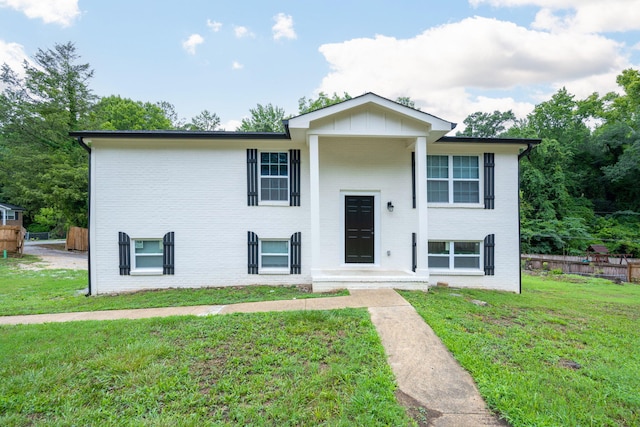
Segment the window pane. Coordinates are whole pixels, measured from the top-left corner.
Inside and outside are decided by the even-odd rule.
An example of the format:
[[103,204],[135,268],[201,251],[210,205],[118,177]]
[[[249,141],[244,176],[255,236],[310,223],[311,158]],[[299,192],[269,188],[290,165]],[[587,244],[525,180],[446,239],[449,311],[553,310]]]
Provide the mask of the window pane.
[[427,183],[427,202],[438,203],[448,203],[449,201],[448,181],[437,181],[429,180]]
[[262,268],[288,268],[288,255],[283,256],[263,255],[262,258]]
[[453,156],[453,178],[470,179],[479,179],[478,156]]
[[448,242],[429,241],[431,242],[428,242],[428,253],[431,254],[449,254],[449,242]]
[[434,256],[430,255],[428,258],[428,263],[430,268],[449,268],[449,257],[447,256]]
[[262,254],[288,254],[288,241],[262,241]]
[[163,254],[163,244],[161,240],[135,240],[135,254]]
[[448,156],[427,156],[427,178],[448,178]]
[[283,178],[273,177],[271,178],[261,178],[261,200],[282,201],[288,200],[288,178]]
[[288,174],[288,166],[286,165],[280,165],[279,170],[279,175],[282,176],[287,176]]
[[479,269],[480,265],[480,256],[465,257],[461,257],[455,256],[454,259],[454,268],[466,268]]
[[479,203],[479,181],[454,181],[453,186],[454,195],[453,196],[455,203]]
[[162,255],[156,255],[152,256],[136,256],[136,268],[163,268],[163,259]]
[[269,153],[263,152],[260,157],[261,161],[261,165],[260,170],[262,176],[288,176],[288,153],[279,153],[277,152],[273,153]]
[[269,161],[270,153],[266,153],[264,152],[262,153],[261,154],[261,163],[269,163]]
[[270,156],[270,162],[276,164],[278,163],[279,159],[279,153],[271,153]]
[[457,256],[457,254],[474,254],[479,255],[480,251],[480,246],[479,242],[454,242],[454,252]]

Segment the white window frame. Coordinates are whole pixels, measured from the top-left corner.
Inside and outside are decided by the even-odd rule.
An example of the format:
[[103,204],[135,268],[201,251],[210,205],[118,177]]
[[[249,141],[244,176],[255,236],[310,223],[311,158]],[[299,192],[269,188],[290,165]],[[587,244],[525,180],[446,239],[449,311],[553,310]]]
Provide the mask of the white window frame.
[[[18,215],[17,211],[9,210],[5,211],[2,212],[5,214],[6,218],[7,221],[11,220],[14,221],[18,219]],[[1,215],[0,217],[0,221],[2,219]]]
[[[290,154],[288,150],[266,150],[258,152],[258,185],[259,205],[284,206],[289,206],[290,202],[290,181],[291,177]],[[262,154],[266,153],[273,154],[271,153],[285,154],[287,158],[286,164],[287,166],[287,175],[285,176],[280,175],[276,176],[268,175],[262,175]],[[263,178],[272,178],[281,179],[286,181],[286,200],[271,200],[262,198],[262,182]]]
[[[483,262],[484,258],[483,253],[484,248],[483,241],[469,240],[454,240],[432,239],[428,243],[443,242],[449,244],[449,254],[433,254],[428,252],[428,261],[430,257],[435,257],[448,258],[449,266],[448,268],[438,267],[432,267],[429,265],[429,271],[445,271],[456,272],[469,271],[476,272],[484,270]],[[455,243],[473,243],[478,245],[478,254],[455,254]],[[466,258],[478,258],[478,268],[455,268],[455,260],[457,257]]]
[[[426,157],[436,156],[443,157],[447,157],[448,170],[448,174],[447,178],[428,178],[428,170],[427,173],[427,199],[428,197],[429,181],[447,181],[448,198],[448,202],[428,202],[428,206],[439,206],[476,207],[483,206],[483,178],[482,156],[478,154],[430,154]],[[453,157],[475,157],[478,161],[478,178],[453,178]],[[454,202],[454,182],[478,182],[478,202]]]
[[[163,238],[132,238],[130,243],[131,247],[131,274],[136,275],[136,274],[141,275],[147,274],[152,275],[163,275],[163,268],[162,264],[164,261],[164,245]],[[136,253],[136,246],[137,242],[158,242],[159,253]],[[138,267],[138,257],[150,257],[152,256],[156,257],[159,256],[162,262],[160,267]]]
[[[267,238],[263,239],[259,239],[259,249],[258,254],[259,270],[259,274],[290,274],[291,258],[291,243],[289,238]],[[276,256],[281,257],[285,255],[281,253],[263,253],[263,242],[285,242],[287,247],[286,255],[287,257],[287,263],[286,267],[277,267],[263,266],[263,256]]]

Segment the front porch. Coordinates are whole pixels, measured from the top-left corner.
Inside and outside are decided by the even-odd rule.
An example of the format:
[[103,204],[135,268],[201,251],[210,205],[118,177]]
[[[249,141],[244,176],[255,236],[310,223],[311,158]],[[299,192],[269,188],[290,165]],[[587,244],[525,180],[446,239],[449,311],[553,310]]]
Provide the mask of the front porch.
[[341,289],[386,289],[421,290],[427,290],[429,286],[428,277],[420,276],[415,273],[410,271],[392,270],[370,269],[334,269],[332,270],[318,270],[312,274],[312,288],[313,292],[326,292]]

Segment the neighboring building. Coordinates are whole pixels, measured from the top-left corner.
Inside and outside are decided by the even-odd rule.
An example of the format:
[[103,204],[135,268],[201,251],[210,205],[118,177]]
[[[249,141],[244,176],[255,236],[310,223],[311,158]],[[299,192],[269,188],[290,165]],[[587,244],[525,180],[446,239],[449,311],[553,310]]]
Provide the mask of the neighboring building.
[[194,132],[172,131],[84,131],[71,133],[90,153],[90,294],[162,288],[251,285],[256,284],[312,284],[314,292],[340,288],[388,287],[419,290],[443,281],[452,286],[484,288],[520,292],[519,221],[519,156],[541,141],[535,140],[446,137],[455,124],[369,93],[286,121],[286,133]]
[[23,226],[23,213],[25,209],[21,207],[0,201],[0,225]]

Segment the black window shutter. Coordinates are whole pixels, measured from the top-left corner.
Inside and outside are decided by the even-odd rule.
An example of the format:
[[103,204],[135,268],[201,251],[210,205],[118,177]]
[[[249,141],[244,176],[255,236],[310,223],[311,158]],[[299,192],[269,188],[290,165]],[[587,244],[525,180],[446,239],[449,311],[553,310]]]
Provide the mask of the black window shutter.
[[415,156],[415,152],[412,152],[411,155],[412,186],[412,193],[413,207],[415,210],[416,206],[416,169]]
[[290,177],[290,206],[300,206],[300,149],[289,149]]
[[495,234],[490,234],[485,237],[484,242],[484,269],[485,275],[493,276],[495,272]]
[[417,235],[416,233],[412,233],[412,271],[415,272],[417,268]]
[[494,209],[495,205],[495,157],[494,153],[484,153],[484,209]]
[[258,241],[258,237],[256,233],[248,231],[248,274],[258,274],[258,260],[259,254]]
[[118,239],[119,247],[119,263],[120,275],[130,275],[131,266],[130,257],[130,240],[129,235],[123,232],[119,232],[119,241]]
[[174,261],[174,232],[169,232],[164,235],[163,241],[163,274],[167,275],[171,275],[175,274]]
[[258,162],[257,149],[247,149],[247,188],[248,206],[258,206]]
[[291,250],[291,257],[290,274],[301,274],[301,232],[297,232],[292,235],[290,240]]

